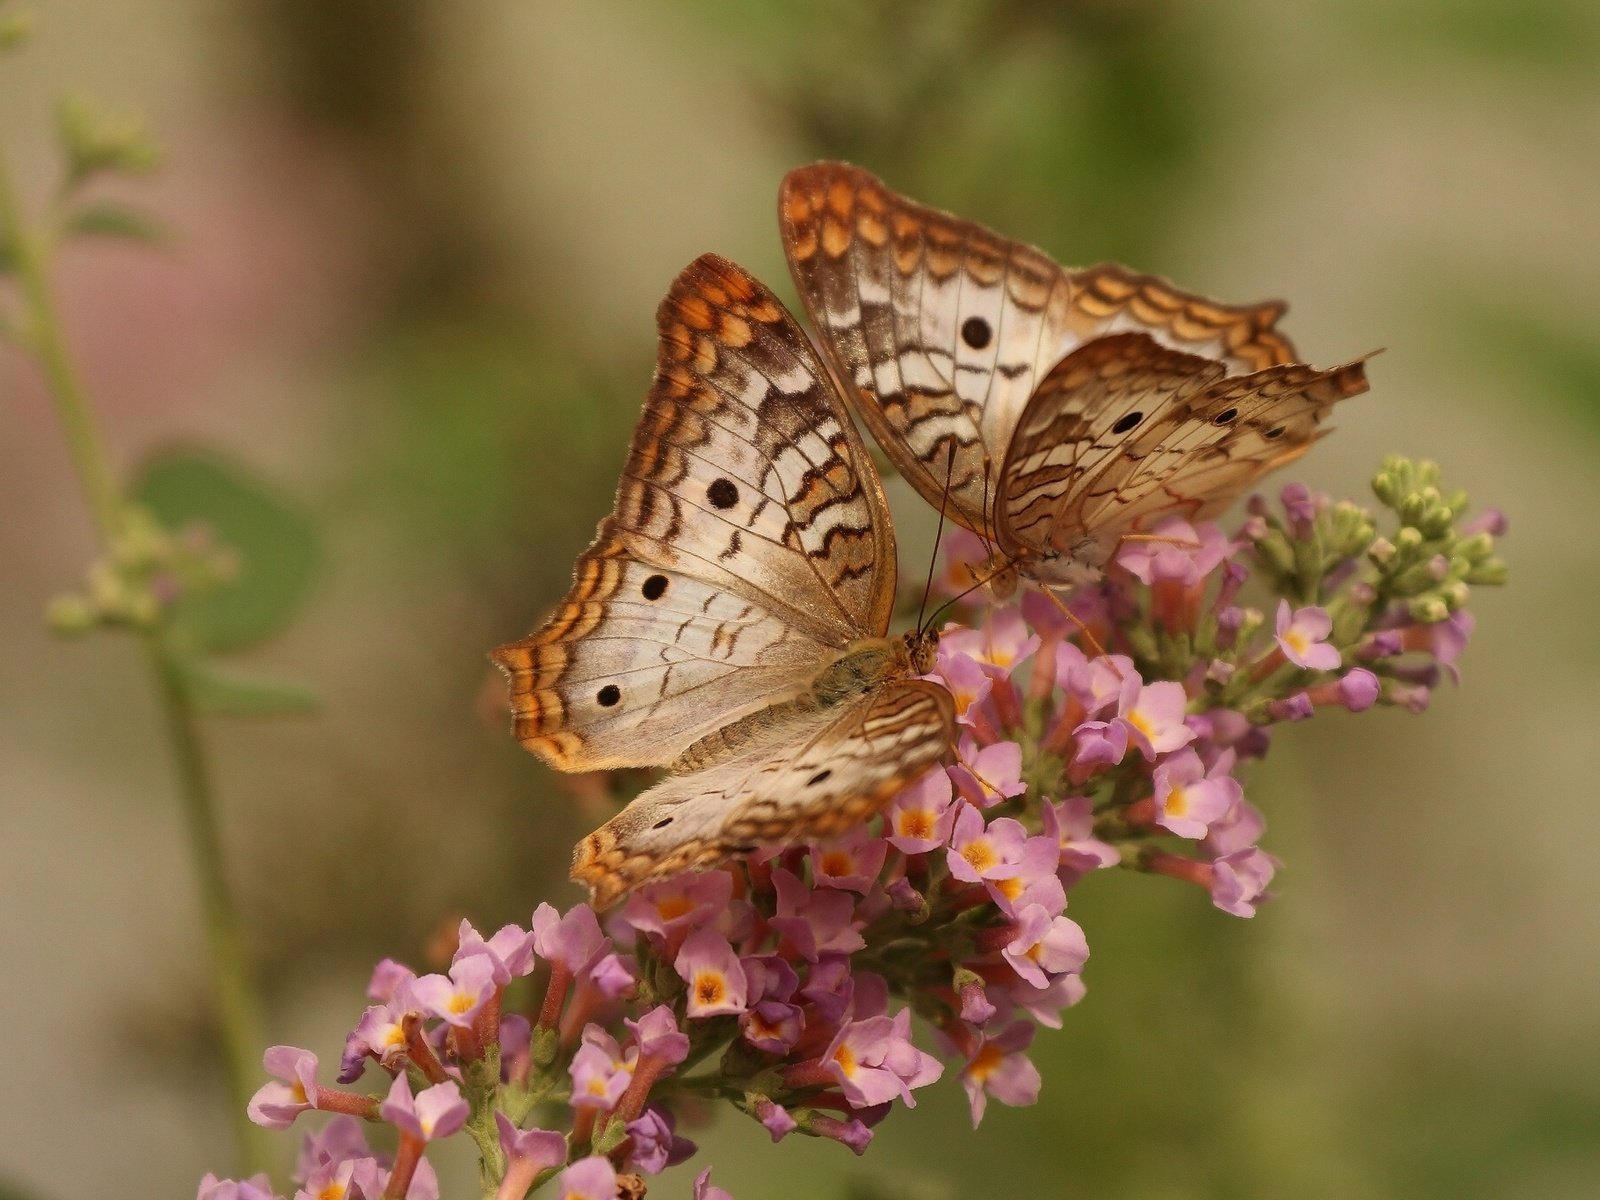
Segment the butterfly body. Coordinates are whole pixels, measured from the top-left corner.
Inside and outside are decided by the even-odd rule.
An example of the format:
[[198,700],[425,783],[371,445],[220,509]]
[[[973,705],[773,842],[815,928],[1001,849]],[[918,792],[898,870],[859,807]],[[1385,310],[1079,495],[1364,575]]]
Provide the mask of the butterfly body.
[[766,288],[733,263],[707,254],[681,272],[658,311],[659,361],[610,514],[577,564],[573,588],[540,630],[492,655],[509,677],[516,734],[526,747],[563,771],[663,765],[672,773],[578,846],[572,871],[602,906],[646,879],[713,864],[752,847],[835,833],[863,819],[946,753],[953,738],[953,701],[939,685],[913,679],[931,660],[931,638],[886,636],[896,586],[894,537],[880,481],[838,395],[799,327]]
[[1299,457],[1324,431],[1318,426],[1337,401],[1367,389],[1361,361],[1323,371],[1296,362],[1292,345],[1274,326],[1286,307],[1277,301],[1245,306],[1223,304],[1112,263],[1068,271],[1039,250],[898,195],[868,173],[846,163],[819,163],[790,172],[779,193],[780,226],[792,275],[846,394],[898,469],[930,502],[992,543],[1001,570],[990,590],[1007,590],[1011,570],[1049,586],[1068,587],[1095,579],[1127,535],[1149,530],[1166,518],[1213,516],[1263,475]]

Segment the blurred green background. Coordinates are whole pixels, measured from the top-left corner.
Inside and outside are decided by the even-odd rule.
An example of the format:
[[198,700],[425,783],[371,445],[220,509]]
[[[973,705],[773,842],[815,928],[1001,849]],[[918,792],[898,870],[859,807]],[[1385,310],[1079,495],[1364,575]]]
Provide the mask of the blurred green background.
[[[1113,257],[1233,301],[1288,297],[1287,329],[1314,363],[1388,347],[1300,477],[1358,499],[1383,452],[1433,455],[1475,499],[1511,513],[1511,587],[1481,592],[1461,690],[1441,689],[1428,715],[1326,716],[1287,731],[1250,785],[1286,867],[1278,903],[1242,923],[1158,878],[1096,878],[1071,903],[1093,946],[1087,1001],[1037,1044],[1046,1093],[1034,1109],[995,1108],[975,1134],[953,1078],[886,1123],[867,1157],[765,1133],[731,1112],[699,1137],[719,1182],[742,1200],[764,1197],[1592,1197],[1600,1195],[1600,806],[1595,805],[1600,391],[1600,9],[1589,0],[1241,0],[1223,3],[830,0],[816,4],[339,0],[48,0],[35,46],[0,63],[0,132],[25,192],[50,185],[52,103],[70,87],[138,107],[161,135],[169,165],[154,181],[114,189],[151,206],[176,234],[164,251],[107,243],[72,248],[59,276],[71,334],[122,469],[168,443],[205,444],[277,483],[318,531],[321,570],[300,622],[239,665],[310,686],[322,699],[318,717],[212,723],[228,843],[279,1039],[335,1059],[375,957],[416,962],[447,917],[524,921],[538,899],[575,900],[563,863],[596,810],[505,736],[484,651],[529,629],[560,593],[609,498],[653,360],[652,310],[676,270],[705,249],[735,257],[789,297],[773,204],[782,171],[820,156],[850,157],[905,191],[1041,245],[1069,264]],[[0,1026],[10,1031],[0,1174],[44,1197],[190,1196],[202,1171],[228,1168],[227,1129],[206,1055],[200,930],[166,749],[135,645],[109,635],[63,645],[43,631],[43,604],[79,578],[93,542],[52,413],[29,367],[0,356],[0,905]],[[894,491],[906,562],[932,537],[929,506]],[[665,1176],[651,1195],[687,1197],[688,1170]]]

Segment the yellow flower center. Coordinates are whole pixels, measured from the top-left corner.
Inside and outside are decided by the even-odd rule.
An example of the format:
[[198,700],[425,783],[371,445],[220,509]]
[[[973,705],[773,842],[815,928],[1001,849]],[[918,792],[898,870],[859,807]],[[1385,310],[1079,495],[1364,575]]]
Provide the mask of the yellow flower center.
[[992,885],[1009,901],[1015,901],[1023,891],[1023,885],[1022,880],[1015,878],[996,881],[991,881]]
[[1125,719],[1144,736],[1149,737],[1153,731],[1150,722],[1135,708]]
[[1301,632],[1291,628],[1283,636],[1283,640],[1294,653],[1303,657],[1310,647],[1310,640]]
[[688,913],[692,907],[688,897],[682,894],[676,894],[663,897],[655,902],[659,914],[663,921],[671,921]]
[[853,857],[847,852],[841,851],[831,851],[823,855],[821,861],[822,872],[826,875],[836,877],[848,874],[854,865]]
[[965,1073],[980,1083],[984,1082],[999,1065],[1003,1057],[1003,1051],[991,1042],[982,1048],[967,1067]]
[[1186,790],[1181,787],[1173,787],[1165,800],[1165,810],[1168,815],[1176,817],[1182,817],[1188,813],[1189,805]]
[[464,993],[456,993],[450,999],[450,1010],[457,1014],[467,1012],[472,1006],[474,998]]
[[726,995],[726,984],[723,975],[716,971],[704,971],[696,974],[694,988],[695,997],[699,1004],[708,1006],[721,1003]]
[[981,838],[975,840],[962,850],[962,855],[977,872],[981,873],[998,862],[998,858],[986,839]]
[[903,810],[897,816],[897,830],[900,836],[924,839],[931,838],[935,822],[932,813],[927,810]]
[[853,1077],[856,1067],[856,1058],[848,1044],[842,1044],[833,1056],[835,1061],[841,1068],[846,1077]]

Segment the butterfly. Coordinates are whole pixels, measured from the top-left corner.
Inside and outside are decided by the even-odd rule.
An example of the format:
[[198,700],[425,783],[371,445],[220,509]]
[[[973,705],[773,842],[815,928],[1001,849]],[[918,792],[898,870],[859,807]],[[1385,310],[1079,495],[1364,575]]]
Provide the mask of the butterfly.
[[1111,264],[1067,271],[1040,251],[899,195],[859,167],[823,162],[790,171],[779,190],[780,231],[794,281],[843,389],[896,467],[931,503],[991,543],[1002,566],[990,589],[1003,595],[1015,582],[1013,570],[1047,585],[1066,587],[1094,580],[1122,542],[1172,515],[1194,520],[1216,515],[1264,474],[1296,460],[1325,432],[1318,425],[1337,401],[1367,390],[1363,359],[1323,371],[1304,365],[1275,324],[1286,308],[1280,301],[1236,307],[1180,290],[1165,280]]
[[895,596],[896,542],[880,480],[842,401],[800,327],[768,289],[731,261],[705,254],[680,273],[658,310],[658,362],[610,514],[576,564],[573,588],[541,629],[491,654],[508,677],[517,738],[549,764],[568,772],[665,765],[670,773],[577,846],[572,873],[603,907],[645,880],[710,866],[761,846],[831,836],[865,819],[946,754],[953,741],[954,702],[943,686],[914,678],[932,666],[937,634],[886,635]]

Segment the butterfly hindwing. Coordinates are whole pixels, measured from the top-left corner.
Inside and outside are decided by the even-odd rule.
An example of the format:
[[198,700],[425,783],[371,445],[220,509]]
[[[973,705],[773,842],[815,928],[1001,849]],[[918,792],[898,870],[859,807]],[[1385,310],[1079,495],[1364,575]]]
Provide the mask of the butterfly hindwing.
[[839,706],[790,714],[744,751],[702,771],[668,779],[643,792],[625,810],[577,846],[572,877],[591,887],[596,905],[605,906],[622,893],[650,879],[710,866],[765,844],[833,836],[868,818],[945,754],[955,716],[953,699],[943,687],[918,680],[891,681]]
[[1144,334],[1124,333],[1094,339],[1066,357],[1047,375],[1024,412],[1005,463],[996,521],[1003,553],[1043,556],[1039,576],[1051,582],[1051,561],[1057,554],[1102,561],[1122,533],[1148,528],[1169,515],[1193,519],[1213,515],[1265,473],[1300,455],[1319,436],[1318,423],[1337,401],[1367,389],[1362,362],[1324,370],[1289,362],[1242,375],[1228,375],[1223,362],[1171,350]]

